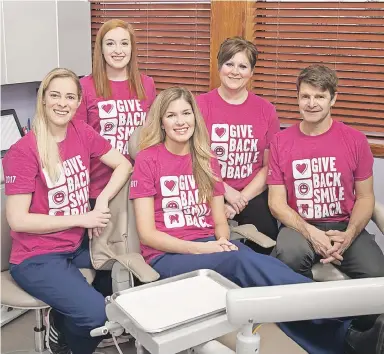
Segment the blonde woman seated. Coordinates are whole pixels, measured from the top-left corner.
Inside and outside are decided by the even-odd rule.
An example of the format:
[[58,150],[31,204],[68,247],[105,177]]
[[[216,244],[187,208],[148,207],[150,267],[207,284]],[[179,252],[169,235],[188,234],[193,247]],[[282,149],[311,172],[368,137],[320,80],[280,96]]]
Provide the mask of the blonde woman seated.
[[[151,108],[140,138],[140,151],[137,156],[131,183],[130,198],[134,200],[137,225],[141,243],[141,251],[146,261],[164,278],[200,269],[212,269],[243,287],[265,286],[311,282],[311,280],[294,272],[287,266],[275,258],[256,253],[242,243],[229,241],[230,234],[224,208],[224,187],[220,177],[220,170],[217,162],[210,150],[207,130],[192,94],[186,89],[175,87],[163,91],[155,100]],[[311,354],[337,354],[345,353],[374,354],[377,346],[383,345],[383,315],[370,330],[363,332],[356,331],[350,320],[343,321],[339,319],[285,323],[279,324],[282,330]]]
[[[88,237],[85,229],[90,229],[89,234],[97,237],[100,229],[106,226],[110,218],[108,203],[127,181],[132,168],[130,162],[116,150],[112,149],[110,143],[82,121],[73,122],[72,119],[81,100],[82,92],[78,78],[74,73],[66,69],[54,69],[43,79],[38,92],[36,111],[32,131],[17,142],[7,153],[3,160],[4,173],[6,178],[5,190],[7,197],[6,205],[7,219],[10,226],[13,240],[10,260],[10,272],[16,283],[28,293],[53,307],[47,314],[47,336],[46,341],[49,351],[54,354],[92,354],[102,337],[90,338],[90,330],[104,324],[106,320],[104,296],[87,283],[79,268],[92,268],[88,246]],[[89,212],[89,181],[90,159],[98,157],[103,164],[114,170],[108,182],[97,199],[98,209]]]

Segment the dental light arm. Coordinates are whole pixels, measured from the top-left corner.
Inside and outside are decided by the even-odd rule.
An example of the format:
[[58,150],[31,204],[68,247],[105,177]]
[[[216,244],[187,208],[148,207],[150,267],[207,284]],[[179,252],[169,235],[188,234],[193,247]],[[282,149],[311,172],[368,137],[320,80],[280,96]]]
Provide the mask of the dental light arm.
[[253,322],[258,323],[288,322],[292,321],[343,317],[384,313],[384,277],[353,280],[346,280],[329,282],[300,284],[239,289],[235,289],[227,291],[227,315],[230,323],[237,326],[246,325]]

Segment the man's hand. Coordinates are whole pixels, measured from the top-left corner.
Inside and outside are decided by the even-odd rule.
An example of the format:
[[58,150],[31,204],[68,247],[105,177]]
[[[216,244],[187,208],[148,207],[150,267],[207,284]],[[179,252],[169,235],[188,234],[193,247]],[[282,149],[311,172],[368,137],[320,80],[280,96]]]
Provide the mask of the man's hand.
[[[334,263],[339,265],[343,258],[339,252],[337,252],[337,245],[332,246],[331,241],[328,235],[323,231],[311,225],[309,232],[309,239],[316,253],[322,256],[324,258],[319,262],[324,263]],[[333,248],[331,247],[335,247],[334,248],[331,253],[327,252]]]
[[236,212],[238,214],[245,208],[248,203],[248,200],[238,191],[231,187],[227,185],[226,186],[225,199],[233,208]]
[[332,248],[328,250],[327,254],[332,254],[334,251],[334,249],[338,249],[337,252],[341,255],[347,250],[352,243],[353,241],[353,235],[346,231],[330,230],[325,233],[329,237],[330,241],[334,242],[334,244]]
[[[337,265],[340,265],[343,259],[341,251],[340,253],[341,243],[337,242],[334,242],[333,245],[330,250],[326,251],[329,255],[327,258],[324,258],[320,260],[320,263],[325,264],[329,263],[333,263]],[[331,256],[331,254],[337,254],[341,257],[337,258],[340,260],[338,260],[333,256]]]
[[233,219],[235,217],[236,213],[235,209],[229,204],[227,202],[225,205],[225,214],[227,219]]

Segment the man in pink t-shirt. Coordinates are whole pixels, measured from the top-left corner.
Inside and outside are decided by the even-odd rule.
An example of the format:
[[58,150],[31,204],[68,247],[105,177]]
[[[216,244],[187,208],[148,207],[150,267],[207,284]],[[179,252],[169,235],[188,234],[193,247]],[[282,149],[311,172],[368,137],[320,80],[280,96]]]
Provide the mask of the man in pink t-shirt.
[[276,135],[271,144],[268,177],[267,182],[269,186],[269,204],[272,212],[283,225],[279,233],[275,252],[277,257],[297,272],[312,278],[312,266],[317,262],[334,264],[351,278],[378,277],[384,276],[384,255],[372,236],[364,229],[372,215],[374,205],[373,182],[373,158],[367,139],[362,133],[331,118],[331,108],[337,99],[337,77],[334,71],[323,65],[312,65],[301,72],[297,80],[298,100],[302,122],[290,127]]

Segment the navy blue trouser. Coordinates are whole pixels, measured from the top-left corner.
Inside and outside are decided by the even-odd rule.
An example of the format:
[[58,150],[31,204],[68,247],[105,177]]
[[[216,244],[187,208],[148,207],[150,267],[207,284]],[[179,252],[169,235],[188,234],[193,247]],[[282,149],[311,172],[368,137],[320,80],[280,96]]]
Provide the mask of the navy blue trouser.
[[[239,241],[233,241],[239,247],[238,251],[194,255],[184,254],[165,254],[154,259],[150,264],[160,275],[162,279],[200,269],[212,269],[242,287],[269,286],[312,282],[312,280],[296,273],[283,263],[272,257],[256,253]],[[310,354],[342,354],[344,347],[344,339],[351,321],[336,319],[303,321],[280,323],[279,327],[290,337]],[[215,240],[215,237],[198,240],[203,242]]]
[[16,283],[28,293],[46,303],[56,310],[55,315],[55,325],[64,336],[73,354],[92,354],[103,337],[97,337],[93,338],[89,335],[91,330],[104,324],[107,319],[105,311],[105,305],[104,296],[87,283],[79,268],[92,268],[89,251],[84,242],[74,253],[54,253],[32,257],[17,265],[11,265],[10,272]]

